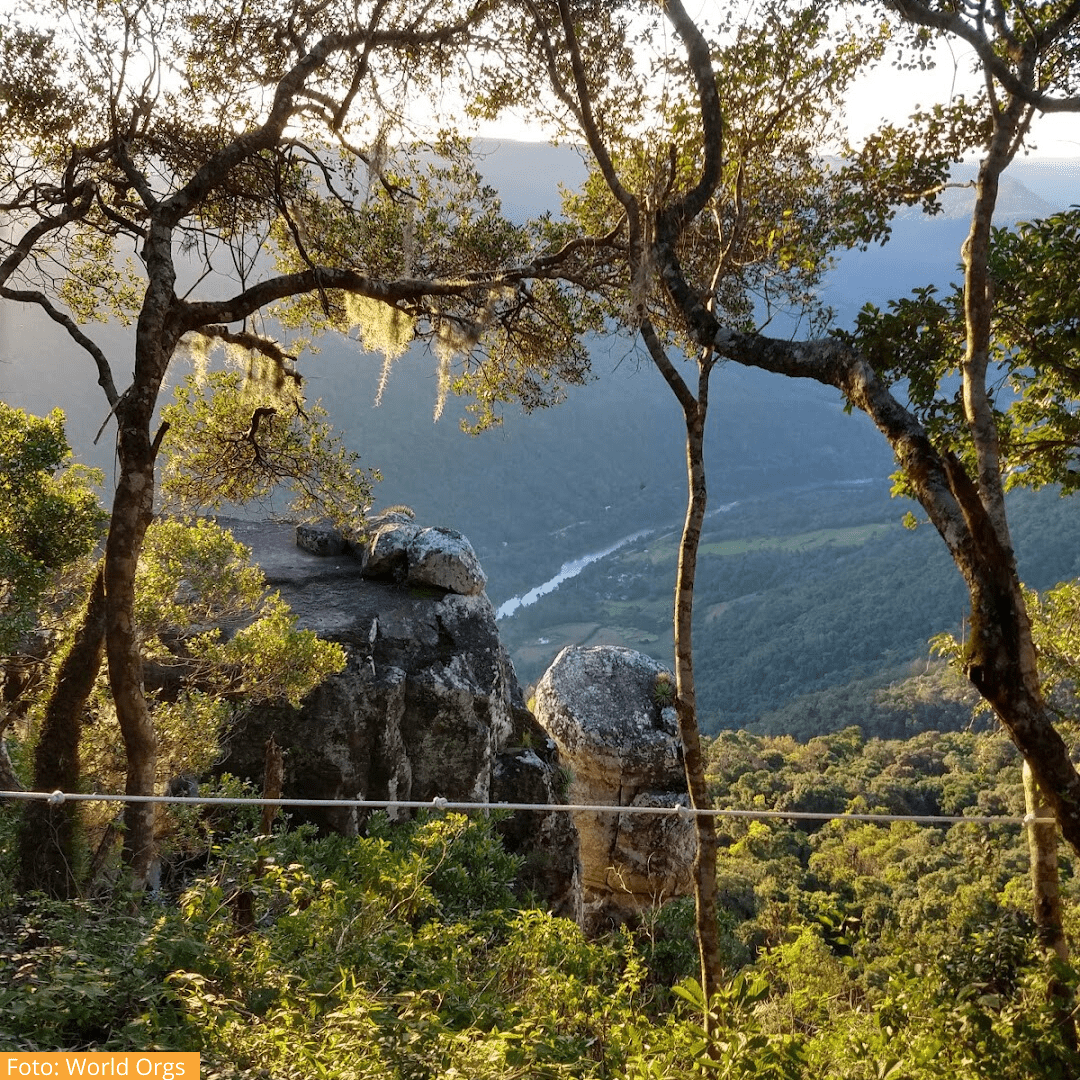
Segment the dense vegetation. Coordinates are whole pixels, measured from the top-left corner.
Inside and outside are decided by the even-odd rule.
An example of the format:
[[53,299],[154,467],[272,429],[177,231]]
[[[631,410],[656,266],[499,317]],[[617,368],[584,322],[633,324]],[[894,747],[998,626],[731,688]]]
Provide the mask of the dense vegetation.
[[[495,824],[480,817],[436,817],[394,827],[378,820],[364,838],[317,837],[304,830],[256,836],[256,815],[172,818],[173,875],[157,898],[139,908],[101,897],[65,904],[13,896],[10,885],[15,806],[0,807],[0,1030],[7,1049],[194,1049],[202,1052],[203,1077],[468,1078],[675,1078],[691,1075],[703,1047],[694,1013],[693,905],[681,899],[591,942],[570,922],[551,918],[515,889],[516,861],[502,851]],[[721,935],[728,981],[717,1005],[718,1076],[876,1078],[1068,1076],[1080,1065],[1046,993],[1050,972],[1038,952],[1030,920],[1023,836],[1016,825],[763,821],[734,818],[720,822]],[[853,729],[800,744],[789,738],[727,733],[709,745],[710,781],[719,807],[966,815],[1023,813],[1017,754],[1002,733],[925,733],[906,741],[867,740]],[[1075,900],[1076,882],[1070,875],[1063,888]]]
[[[968,608],[963,582],[931,528],[904,529],[900,523],[908,504],[888,497],[885,483],[831,485],[744,500],[709,517],[701,547],[697,586],[697,676],[703,727],[710,732],[739,727],[806,738],[857,723],[869,734],[895,738],[920,730],[961,728],[970,717],[970,704],[954,708],[955,690],[927,695],[925,685],[897,691],[895,685],[927,670],[927,642],[934,633],[959,631]],[[671,656],[671,579],[676,555],[674,534],[659,531],[632,543],[499,624],[523,681],[537,679],[563,644],[624,643],[666,661]],[[1021,574],[1033,588],[1045,589],[1080,572],[1073,544],[1080,505],[1051,491],[1014,493],[1010,502]],[[893,704],[874,704],[882,695]]]
[[[713,678],[713,713],[697,707],[691,639],[697,562],[705,517],[706,415],[710,375],[722,361],[821,384],[871,420],[898,458],[900,489],[923,506],[966,584],[968,629],[944,644],[1024,755],[1024,803],[1034,820],[1048,811],[1080,854],[1080,782],[1058,701],[1043,694],[1035,613],[1076,609],[1068,590],[1028,606],[1014,554],[1007,486],[1077,485],[1075,212],[999,236],[992,230],[1002,174],[1028,141],[1036,112],[1075,112],[1080,5],[890,0],[878,15],[858,4],[842,27],[831,4],[783,0],[700,27],[680,1],[596,0],[282,3],[264,6],[55,0],[44,17],[19,12],[2,25],[3,210],[0,296],[44,312],[92,364],[116,429],[116,483],[102,557],[54,670],[34,753],[33,786],[66,790],[89,778],[78,756],[86,712],[114,715],[123,741],[124,825],[101,823],[101,851],[122,835],[124,873],[81,872],[77,816],[60,799],[22,814],[8,1001],[17,1039],[41,1039],[40,1004],[64,1015],[57,989],[108,1003],[86,1028],[60,1029],[64,1040],[196,1043],[225,1071],[327,1072],[342,1057],[356,1075],[681,1075],[700,1059],[726,1075],[1075,1074],[1070,971],[1046,972],[1019,912],[1013,846],[995,836],[998,859],[972,864],[968,834],[913,834],[740,822],[719,839],[712,816],[695,817],[694,921],[703,991],[687,980],[673,911],[589,944],[534,915],[484,828],[441,819],[349,844],[215,823],[198,850],[199,820],[173,838],[174,888],[161,894],[155,877],[162,835],[149,797],[162,786],[168,717],[184,747],[193,712],[216,735],[218,698],[250,694],[248,654],[287,657],[288,613],[265,611],[274,631],[144,633],[140,573],[152,548],[160,450],[182,437],[187,506],[254,497],[289,477],[310,507],[300,360],[314,337],[333,331],[383,353],[380,389],[410,341],[428,342],[437,358],[434,416],[451,392],[464,398],[473,431],[495,424],[505,404],[552,405],[591,374],[586,337],[615,321],[640,341],[680,406],[690,491],[679,553],[665,537],[638,552],[626,578],[676,568],[673,704],[692,807],[748,795],[751,806],[978,808],[987,764],[965,767],[962,743],[917,757],[929,784],[851,731],[805,745],[735,742],[708,786],[698,718],[714,726],[902,661],[935,628],[934,603],[963,604],[882,524],[818,528],[779,538],[705,536],[701,562],[714,559],[720,587],[704,613],[717,652],[696,657]],[[898,202],[933,212],[951,162],[981,157],[960,288],[941,300],[927,284],[906,299],[861,306],[854,331],[821,336],[831,316],[818,295],[833,251],[885,241]],[[587,147],[589,176],[555,217],[512,223],[474,166],[472,148],[453,118],[431,142],[412,128],[406,103],[438,105],[454,84],[470,119],[524,115]],[[953,97],[851,144],[842,109],[863,71],[887,57],[900,67],[925,66],[930,38],[943,33],[973,45],[986,94]],[[183,410],[156,418],[175,359],[233,354],[274,397],[257,403],[237,378],[227,412],[191,385]],[[1031,824],[1038,933],[1065,965],[1053,832]],[[656,610],[636,611],[616,581],[600,589],[599,623],[649,640]],[[371,487],[351,462],[330,517],[361,533]],[[212,663],[173,699],[146,679],[154,664]],[[95,320],[137,325],[125,348],[107,351],[79,326]],[[78,927],[79,902],[53,913],[33,896],[38,887],[57,900],[114,889]],[[823,614],[833,567],[853,612],[842,624]],[[131,955],[131,982],[112,986],[92,974]],[[1055,694],[1076,685],[1071,649],[1062,649]],[[767,682],[728,661],[736,639]],[[111,705],[90,702],[104,657]],[[85,926],[104,928],[98,956]]]
[[[318,837],[305,829],[259,834],[256,813],[170,811],[161,834],[165,870],[159,892],[133,905],[107,862],[81,878],[80,896],[52,902],[19,887],[19,803],[0,805],[0,1038],[9,1049],[190,1049],[202,1052],[204,1077],[557,1077],[676,1078],[693,1074],[704,1051],[692,902],[678,899],[594,940],[544,911],[517,886],[518,862],[501,849],[496,822],[450,816],[392,826],[377,819],[365,838]],[[1016,825],[754,819],[732,816],[719,824],[719,929],[725,976],[710,1037],[719,1075],[781,1077],[1055,1076],[1079,1067],[1048,986],[1071,987],[1073,974],[1047,967],[1031,919],[1023,835]],[[973,730],[971,690],[941,661],[885,688],[877,677],[803,697],[758,721],[775,736],[726,731],[707,746],[712,797],[722,809],[827,814],[1020,815],[1024,807],[1018,755],[1003,733]],[[846,486],[789,497],[778,533],[761,537],[771,507],[763,500],[713,517],[703,549],[710,587],[796,595],[871,557],[879,544],[919,546],[922,538],[897,526],[895,504]],[[160,678],[181,638],[189,667],[199,650],[181,628],[204,623],[238,590],[251,606],[264,590],[232,542],[206,527],[163,521],[152,532],[141,571],[143,632]],[[201,721],[181,694],[173,724],[159,702],[163,766],[194,772],[213,750],[221,717]],[[1041,499],[1018,518],[1036,572],[1068,555],[1043,535],[1068,537],[1068,502]],[[82,769],[109,788],[122,771],[106,696],[99,692],[82,740]],[[627,551],[628,564],[656,577],[660,605],[672,541],[661,534]],[[115,827],[97,810],[81,816],[81,842],[106,853]],[[30,783],[35,724],[11,728],[14,766]],[[889,742],[863,735],[920,731],[946,717],[955,731]],[[228,662],[197,677],[227,698],[232,688]],[[863,726],[812,738],[847,717]],[[896,553],[899,577],[916,566]],[[1073,901],[1078,887],[1069,875],[1064,892]]]

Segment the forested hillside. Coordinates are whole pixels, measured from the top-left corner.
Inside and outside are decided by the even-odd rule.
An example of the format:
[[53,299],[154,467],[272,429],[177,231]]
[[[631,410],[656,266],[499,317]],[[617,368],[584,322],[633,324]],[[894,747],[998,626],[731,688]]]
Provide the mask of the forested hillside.
[[[958,579],[927,527],[911,539],[897,527],[906,507],[886,498],[892,454],[864,416],[843,414],[838,395],[823,388],[733,366],[716,374],[706,447],[712,509],[737,501],[736,509],[711,515],[699,589],[698,639],[703,722],[709,730],[766,723],[809,734],[849,722],[875,687],[890,684],[924,659],[929,634],[958,627],[964,611]],[[382,471],[375,505],[410,504],[424,521],[456,527],[472,539],[489,577],[489,594],[496,607],[553,577],[564,562],[604,548],[642,529],[656,530],[500,624],[525,683],[536,679],[562,643],[590,640],[628,643],[670,661],[670,591],[673,578],[673,530],[682,519],[685,482],[678,409],[639,345],[616,335],[592,345],[594,382],[573,390],[564,404],[527,415],[508,408],[503,426],[473,438],[460,432],[453,401],[437,425],[431,419],[437,391],[433,362],[421,349],[398,360],[377,408],[380,359],[333,339],[304,361],[307,393],[330,406],[330,418],[366,464]],[[850,297],[882,303],[916,283],[953,280],[970,192],[950,191],[943,217],[902,213],[888,246],[842,256],[824,292],[842,324],[855,314]],[[77,456],[104,468],[107,487],[113,478],[111,435],[90,444],[105,415],[93,396],[66,372],[63,333],[42,318],[5,307],[0,333],[0,397],[40,411],[64,404]],[[511,216],[523,217],[557,199],[557,183],[580,175],[580,156],[570,148],[485,143],[480,166],[502,190]],[[1023,575],[1041,588],[1077,572],[1067,539],[1074,518],[1051,494],[1018,523]],[[1003,196],[1003,220],[1033,216],[1080,198],[1076,163],[1021,161]],[[827,719],[820,696],[809,706],[819,719],[804,722],[793,704],[803,693],[826,694],[847,684],[836,718]],[[123,348],[124,330],[112,325],[96,332]],[[746,542],[743,549],[715,547],[730,541]],[[274,512],[274,503],[246,513]]]
[[[703,725],[709,731],[743,728],[808,737],[860,723],[868,735],[900,737],[918,730],[960,727],[970,720],[970,703],[960,707],[949,693],[930,694],[925,684],[910,691],[919,708],[878,707],[879,692],[927,669],[929,637],[942,632],[961,633],[967,604],[961,579],[929,525],[907,530],[900,521],[910,504],[889,498],[886,483],[870,481],[819,486],[744,499],[712,513],[703,536],[697,594],[697,674]],[[664,660],[672,654],[670,582],[674,574],[675,536],[669,527],[629,544],[498,624],[523,679],[535,680],[563,644],[624,643]],[[1080,557],[1072,541],[1080,521],[1080,503],[1051,491],[1015,493],[1012,501],[1020,571],[1032,588],[1042,589],[1080,574]]]

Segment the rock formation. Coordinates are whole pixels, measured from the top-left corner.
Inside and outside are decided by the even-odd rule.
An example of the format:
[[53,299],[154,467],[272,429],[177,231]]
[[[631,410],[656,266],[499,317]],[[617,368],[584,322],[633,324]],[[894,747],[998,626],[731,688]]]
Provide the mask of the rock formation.
[[[264,741],[272,734],[285,751],[284,796],[329,799],[557,802],[558,772],[554,747],[527,711],[508,656],[498,638],[493,610],[484,592],[485,576],[466,538],[450,530],[424,528],[397,514],[374,520],[370,539],[360,546],[328,529],[235,521],[224,523],[252,552],[270,584],[289,603],[301,626],[344,645],[347,669],[323,682],[296,710],[285,705],[249,709],[230,738],[222,770],[253,779],[261,778]],[[556,913],[580,917],[575,837],[566,813],[518,812],[500,825],[509,848],[526,856],[525,885],[549,900]],[[348,834],[363,827],[364,816],[346,808],[293,815]]]
[[300,525],[296,527],[296,545],[317,556],[355,555],[364,576],[423,586],[427,585],[468,596],[482,593],[486,585],[486,576],[467,538],[453,529],[417,525],[408,513],[389,511],[369,520],[364,538],[350,541],[341,531],[327,525]]
[[[563,650],[536,686],[535,717],[557,745],[561,762],[572,774],[566,801],[572,804],[672,807],[688,804],[674,709],[669,703],[673,685],[670,674],[654,659],[625,648],[572,646]],[[580,841],[584,926],[594,930],[632,916],[642,909],[692,891],[692,866],[696,845],[691,819],[673,814],[626,814],[581,810],[573,815]]]

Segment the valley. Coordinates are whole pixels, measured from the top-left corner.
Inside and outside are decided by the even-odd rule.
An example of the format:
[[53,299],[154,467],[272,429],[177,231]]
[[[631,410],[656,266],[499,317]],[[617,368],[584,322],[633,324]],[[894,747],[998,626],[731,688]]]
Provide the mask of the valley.
[[[702,727],[708,733],[739,728],[808,738],[859,723],[881,737],[898,738],[922,729],[963,727],[970,719],[970,704],[957,712],[954,695],[941,689],[939,711],[927,706],[925,674],[942,666],[928,656],[928,640],[935,634],[961,631],[967,603],[963,583],[931,525],[906,530],[900,520],[912,504],[889,498],[886,481],[834,483],[750,497],[711,515],[702,539],[696,593],[695,670]],[[522,683],[534,682],[562,647],[569,644],[614,644],[630,646],[668,663],[672,654],[671,591],[676,559],[676,522],[624,546],[498,623]],[[1072,542],[1080,526],[1080,505],[1048,491],[1016,493],[1011,505],[1021,572],[1030,586],[1042,589],[1080,573],[1080,553]],[[879,717],[876,695],[911,679],[917,681],[895,696],[923,698],[922,706],[898,726],[889,709]]]
[[[327,338],[302,363],[309,399],[321,399],[346,443],[383,474],[375,508],[406,503],[423,522],[455,528],[469,536],[488,574],[488,591],[523,684],[532,683],[565,643],[624,643],[670,662],[674,550],[686,503],[682,418],[670,392],[635,339],[612,334],[591,344],[593,381],[568,390],[565,403],[529,414],[507,407],[501,426],[473,438],[459,430],[464,407],[452,400],[438,424],[431,421],[437,389],[433,357],[413,349],[395,363],[380,405],[374,406],[382,361],[351,340]],[[964,614],[963,586],[931,526],[908,532],[899,523],[909,506],[888,498],[893,455],[863,414],[847,415],[836,392],[729,364],[714,372],[706,447],[710,505],[697,588],[696,668],[703,728],[801,731],[804,738],[845,723],[880,690],[926,666],[929,636],[959,627]],[[0,398],[37,413],[62,406],[78,458],[104,469],[107,495],[113,478],[112,428],[93,443],[107,411],[83,356],[75,355],[63,334],[31,312],[6,309],[0,332]],[[907,210],[896,218],[890,244],[839,257],[823,292],[844,326],[866,300],[881,304],[923,281],[944,286],[954,275],[971,192],[960,187],[947,193],[944,214],[929,218]],[[580,179],[580,161],[571,149],[508,143],[486,145],[483,167],[504,192],[509,213],[521,219],[553,203],[559,178]],[[1080,573],[1070,537],[1076,536],[1077,510],[1048,493],[1024,497],[1017,523],[1022,575],[1037,588]],[[1002,196],[1003,222],[1043,214],[1080,199],[1080,171],[1075,162],[1019,161]],[[114,356],[130,348],[130,329],[109,325],[89,328]],[[282,508],[273,501],[246,511],[255,516],[280,514]],[[515,600],[539,588],[550,591],[510,613]],[[819,720],[803,724],[798,702],[810,703]]]

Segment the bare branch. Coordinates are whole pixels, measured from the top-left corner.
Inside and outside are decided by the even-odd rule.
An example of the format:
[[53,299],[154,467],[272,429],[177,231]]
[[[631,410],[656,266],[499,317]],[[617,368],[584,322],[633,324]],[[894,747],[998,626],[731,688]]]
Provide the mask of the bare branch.
[[57,192],[57,197],[64,199],[65,203],[60,211],[52,215],[43,216],[27,230],[0,264],[0,284],[5,284],[32,253],[39,242],[51,233],[58,231],[68,224],[84,217],[92,204],[96,191],[95,186],[88,182],[79,186],[76,190],[66,193]]
[[103,351],[84,333],[70,316],[56,308],[43,292],[32,290],[18,290],[0,286],[0,297],[17,302],[33,304],[41,308],[54,322],[63,327],[71,338],[93,358],[98,371],[98,383],[102,388],[111,406],[115,408],[119,400],[119,395],[114,384],[109,363]]

